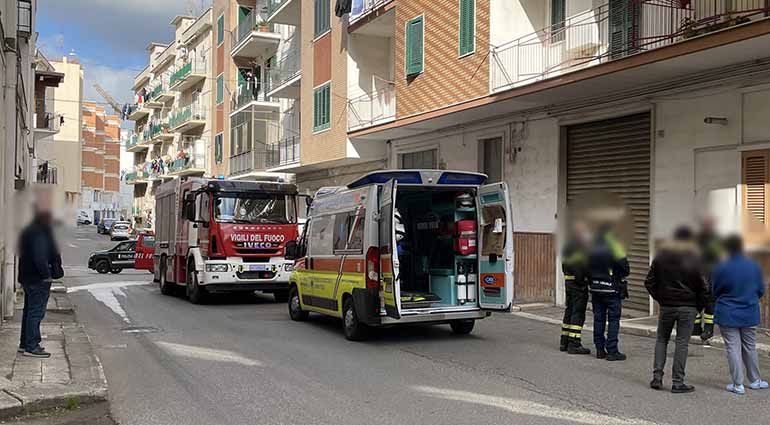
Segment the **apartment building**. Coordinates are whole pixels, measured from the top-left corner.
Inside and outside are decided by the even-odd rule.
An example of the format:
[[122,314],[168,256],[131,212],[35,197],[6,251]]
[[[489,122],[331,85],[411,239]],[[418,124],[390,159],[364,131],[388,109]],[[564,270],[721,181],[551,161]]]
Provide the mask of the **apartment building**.
[[104,107],[92,101],[84,101],[82,109],[82,138],[81,195],[80,209],[87,211],[97,222],[104,218],[113,218],[120,217],[122,210],[120,195],[120,121],[118,116],[106,114]]
[[137,226],[152,228],[153,224],[155,190],[163,181],[186,176],[212,176],[213,167],[211,159],[221,158],[221,149],[218,156],[214,154],[211,99],[214,85],[212,58],[213,51],[212,10],[208,9],[198,17],[176,16],[170,24],[174,30],[174,40],[169,44],[152,43],[148,46],[149,64],[136,78],[134,86],[136,104],[130,105],[128,117],[135,122],[135,130],[127,141],[126,150],[134,155],[134,166],[124,174],[125,182],[134,185],[133,218]]
[[313,190],[322,185],[348,182],[347,174],[378,167],[456,169],[482,172],[510,186],[515,220],[517,301],[564,300],[558,253],[559,237],[569,205],[587,191],[612,191],[624,199],[632,217],[634,236],[629,251],[632,264],[630,308],[651,312],[653,307],[641,283],[657,242],[678,225],[708,214],[719,218],[719,229],[754,235],[767,228],[767,184],[770,174],[770,129],[767,125],[770,54],[762,48],[770,39],[770,6],[763,0],[714,1],[710,0],[462,0],[451,2],[391,0],[356,0],[342,17],[333,16],[334,0],[277,0],[270,3],[268,22],[296,24],[301,34],[301,162],[293,168],[300,186]]
[[[4,225],[0,227],[0,326],[4,318],[13,315],[16,278],[16,242],[18,231],[30,217],[25,194],[36,178],[35,155],[35,128],[37,123],[34,119],[36,86],[35,82],[36,33],[35,29],[37,0],[0,1],[0,38],[3,42],[3,50],[0,56],[0,78],[3,82],[0,112],[0,128],[2,144],[0,151],[0,213],[4,219]],[[45,107],[45,100],[40,104]]]

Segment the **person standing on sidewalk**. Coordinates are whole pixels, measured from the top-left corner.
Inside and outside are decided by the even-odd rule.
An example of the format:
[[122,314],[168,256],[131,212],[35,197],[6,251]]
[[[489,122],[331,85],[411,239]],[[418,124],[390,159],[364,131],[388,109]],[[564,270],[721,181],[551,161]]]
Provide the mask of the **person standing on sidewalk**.
[[63,277],[60,254],[55,242],[53,234],[51,213],[44,198],[40,197],[35,204],[35,216],[32,222],[23,229],[19,239],[19,263],[18,280],[24,291],[24,303],[19,350],[25,356],[44,358],[50,357],[50,353],[46,352],[40,345],[41,341],[40,325],[45,315],[47,304],[49,298],[52,279]]
[[731,236],[725,240],[724,247],[729,258],[715,269],[713,279],[714,295],[716,299],[715,308],[715,322],[719,325],[721,334],[724,339],[732,382],[725,388],[729,391],[741,395],[745,393],[743,367],[745,367],[751,389],[768,389],[768,383],[760,378],[756,345],[756,327],[760,322],[760,310],[759,299],[764,295],[765,289],[761,268],[756,262],[744,255],[742,239],[738,236]]
[[722,259],[723,253],[722,242],[715,229],[715,223],[713,217],[704,217],[701,221],[701,230],[696,239],[700,252],[704,274],[708,290],[707,297],[707,301],[702,311],[696,316],[693,334],[699,336],[703,342],[707,341],[713,336],[714,320],[714,299],[712,291],[713,271]]
[[645,282],[645,287],[651,296],[660,306],[654,359],[653,378],[649,386],[657,390],[661,390],[666,361],[668,344],[674,327],[676,327],[676,345],[672,371],[672,393],[689,393],[696,389],[684,383],[689,341],[693,331],[693,323],[697,314],[707,301],[707,286],[702,274],[702,265],[692,231],[685,226],[676,230],[673,240],[664,244],[652,263]]
[[[627,298],[627,288],[624,280],[630,274],[630,268],[625,249],[612,230],[610,224],[605,224],[600,227],[598,235],[591,247],[589,255],[590,290],[592,295],[592,302],[594,317],[594,343],[596,347],[596,357],[610,361],[625,361],[627,356],[619,351],[619,332],[623,298]],[[607,333],[605,338],[605,328]]]
[[590,237],[587,225],[582,221],[576,221],[572,227],[572,233],[562,253],[562,268],[565,282],[566,302],[560,342],[560,351],[572,354],[586,355],[592,353],[589,349],[582,346],[582,330],[584,325],[588,298],[588,286],[589,278],[588,267],[589,263],[588,252]]

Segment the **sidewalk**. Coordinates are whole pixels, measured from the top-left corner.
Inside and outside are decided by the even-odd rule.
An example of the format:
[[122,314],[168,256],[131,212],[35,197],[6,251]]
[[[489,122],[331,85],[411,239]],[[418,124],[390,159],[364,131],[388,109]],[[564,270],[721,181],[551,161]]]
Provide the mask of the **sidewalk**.
[[[514,305],[513,315],[561,326],[564,308],[550,304],[530,304]],[[638,316],[636,317],[628,317],[621,320],[620,334],[657,338],[657,316]],[[770,333],[764,330],[757,330],[757,351],[761,354],[770,355]],[[724,348],[724,340],[719,334],[718,326],[715,326],[715,336],[708,341],[710,346]],[[592,316],[589,309],[586,316],[586,323],[583,334],[590,341],[592,330]],[[690,343],[696,345],[703,345],[703,341],[698,336],[692,336]],[[672,338],[677,333],[673,331]]]
[[106,380],[99,360],[93,350],[90,339],[83,326],[76,322],[73,307],[67,295],[56,288],[52,292],[46,317],[41,327],[43,338],[42,346],[53,355],[48,359],[36,359],[23,356],[16,351],[19,343],[21,308],[21,302],[17,303],[17,308],[13,320],[5,322],[0,330],[0,419],[42,410],[63,407],[71,407],[106,400],[107,392]]

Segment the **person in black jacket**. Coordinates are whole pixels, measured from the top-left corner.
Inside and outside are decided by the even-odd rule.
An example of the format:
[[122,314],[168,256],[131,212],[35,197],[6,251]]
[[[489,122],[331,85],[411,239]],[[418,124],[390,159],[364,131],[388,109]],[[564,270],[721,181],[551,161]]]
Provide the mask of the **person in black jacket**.
[[[589,252],[589,265],[590,281],[589,288],[591,292],[594,317],[594,342],[597,352],[597,358],[612,361],[625,361],[627,356],[619,351],[619,332],[622,307],[622,299],[628,297],[625,279],[630,273],[630,267],[624,247],[612,230],[610,224],[605,223],[601,227]],[[605,328],[607,332],[605,338]]]
[[677,331],[675,352],[672,370],[672,393],[686,393],[694,391],[694,387],[684,383],[689,340],[692,334],[694,320],[699,310],[703,308],[707,301],[707,286],[702,274],[703,270],[701,261],[692,231],[685,226],[676,230],[673,240],[664,244],[652,263],[645,284],[647,291],[660,306],[654,362],[653,379],[650,384],[651,388],[658,390],[662,388],[662,380],[666,361],[668,341],[675,326]]
[[19,261],[18,280],[24,290],[24,303],[19,350],[24,356],[46,358],[51,356],[40,346],[41,340],[40,324],[45,315],[47,303],[49,298],[52,279],[63,277],[60,253],[56,245],[51,224],[51,213],[38,205],[33,221],[23,229],[19,239]]
[[572,232],[568,242],[565,246],[562,255],[562,268],[565,284],[566,302],[560,342],[560,351],[565,351],[571,354],[590,354],[590,350],[582,346],[581,338],[584,324],[588,299],[588,284],[590,276],[588,270],[589,261],[588,252],[590,240],[588,229],[585,223],[577,220],[573,225]]

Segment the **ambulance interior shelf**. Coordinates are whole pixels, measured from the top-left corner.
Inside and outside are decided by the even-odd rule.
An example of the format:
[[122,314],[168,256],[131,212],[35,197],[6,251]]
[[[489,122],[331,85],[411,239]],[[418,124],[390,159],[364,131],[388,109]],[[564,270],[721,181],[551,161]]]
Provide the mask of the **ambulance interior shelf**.
[[[401,188],[397,194],[396,207],[403,229],[397,229],[398,249],[400,263],[401,297],[403,308],[450,307],[475,303],[477,275],[476,236],[476,209],[473,193],[459,192],[455,189],[421,189]],[[464,237],[459,236],[464,232]]]

